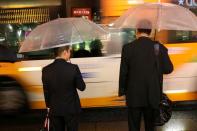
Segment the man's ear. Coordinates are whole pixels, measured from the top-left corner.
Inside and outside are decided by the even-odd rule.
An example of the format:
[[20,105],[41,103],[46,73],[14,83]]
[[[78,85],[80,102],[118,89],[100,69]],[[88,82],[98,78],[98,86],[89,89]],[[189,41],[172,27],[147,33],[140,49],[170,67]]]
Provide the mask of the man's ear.
[[64,50],[63,53],[68,53],[68,51],[66,50]]

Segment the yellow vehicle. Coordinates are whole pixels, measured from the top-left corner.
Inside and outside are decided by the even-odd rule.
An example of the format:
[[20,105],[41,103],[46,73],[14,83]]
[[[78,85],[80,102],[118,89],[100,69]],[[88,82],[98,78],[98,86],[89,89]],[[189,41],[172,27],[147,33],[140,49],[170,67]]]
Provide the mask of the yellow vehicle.
[[[120,56],[122,45],[135,39],[135,31],[131,29],[124,29],[120,30],[116,29],[110,29],[111,35],[110,40],[106,41],[93,40],[84,42],[83,49],[91,54],[87,56],[76,56],[75,53],[82,47],[78,45],[73,46],[74,56],[71,60],[72,63],[80,65],[79,66],[87,86],[87,88],[83,93],[79,92],[83,109],[84,108],[99,107],[110,107],[125,106],[124,98],[118,96],[118,82],[119,76]],[[14,112],[29,107],[32,109],[41,109],[45,108],[41,77],[41,72],[42,68],[52,62],[54,58],[53,51],[49,49],[41,51],[25,53],[26,54],[16,54],[18,58],[17,60],[9,60],[7,56],[6,59],[1,58],[3,52],[0,52],[0,110],[2,112]],[[175,68],[173,73],[164,77],[164,92],[169,96],[172,101],[192,101],[197,100],[197,32],[181,31],[164,31],[159,33],[157,37],[168,49],[170,56]],[[0,43],[6,46],[11,50],[17,53],[20,46],[20,41],[25,38],[29,31],[37,26],[34,24],[5,24],[0,26]]]
[[[84,56],[75,56],[75,53],[82,47],[78,45],[73,46],[74,54],[71,62],[79,65],[84,79],[88,88],[83,93],[79,92],[83,108],[100,107],[124,106],[125,104],[124,99],[117,96],[118,92],[118,83],[120,59],[121,48],[123,44],[135,39],[135,31],[130,29],[116,30],[118,29],[111,29],[111,39],[108,41],[102,42],[98,40],[84,42],[84,49],[88,51],[92,55]],[[27,53],[23,54],[18,54],[19,59],[15,61],[11,61],[1,58],[0,69],[0,110],[5,111],[17,111],[28,106],[32,109],[41,109],[45,108],[41,78],[41,72],[42,68],[53,61],[53,54],[52,49]],[[173,73],[164,77],[164,92],[174,101],[186,101],[197,100],[197,85],[196,81],[197,77],[197,43],[193,42],[197,40],[197,36],[196,32],[167,31],[160,34],[163,38],[166,37],[163,41],[169,43],[165,45],[168,47],[169,53],[175,67],[175,69]],[[97,49],[97,53],[91,51],[93,47]],[[7,43],[9,42],[5,40],[1,42]],[[14,46],[10,46],[12,50]],[[3,36],[1,36],[2,40]]]

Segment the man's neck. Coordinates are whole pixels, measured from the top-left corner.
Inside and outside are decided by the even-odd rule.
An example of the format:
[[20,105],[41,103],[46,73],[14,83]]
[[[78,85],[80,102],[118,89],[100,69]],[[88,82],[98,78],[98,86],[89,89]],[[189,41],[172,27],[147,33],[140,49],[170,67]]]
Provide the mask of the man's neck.
[[136,37],[137,39],[141,37],[148,37],[146,38],[151,37],[146,33],[145,33],[137,32]]
[[140,37],[149,37],[149,35],[145,33],[141,33],[137,36]]
[[66,61],[69,61],[63,57],[58,56],[54,59],[62,59]]

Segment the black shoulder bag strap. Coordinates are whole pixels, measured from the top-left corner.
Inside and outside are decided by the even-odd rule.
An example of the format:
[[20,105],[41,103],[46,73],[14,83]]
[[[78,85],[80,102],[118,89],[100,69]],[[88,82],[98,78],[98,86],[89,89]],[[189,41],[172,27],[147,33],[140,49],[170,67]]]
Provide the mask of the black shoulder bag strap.
[[163,80],[161,75],[160,64],[159,59],[160,47],[159,43],[156,42],[154,45],[154,50],[156,61],[156,66],[159,80],[159,84],[161,89],[160,96],[162,100],[163,88]]

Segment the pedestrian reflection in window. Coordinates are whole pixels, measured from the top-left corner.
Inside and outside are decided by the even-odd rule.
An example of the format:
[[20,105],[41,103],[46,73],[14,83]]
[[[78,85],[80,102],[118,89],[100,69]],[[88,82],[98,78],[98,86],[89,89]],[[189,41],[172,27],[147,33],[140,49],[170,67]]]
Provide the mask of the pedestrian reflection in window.
[[85,42],[79,44],[79,49],[78,50],[73,52],[73,57],[77,58],[84,57],[90,57],[91,55],[89,51],[85,49]]
[[90,50],[92,57],[97,57],[102,56],[102,51],[101,50],[103,47],[102,42],[98,39],[95,40],[90,43]]
[[103,47],[102,42],[98,39],[96,39],[92,41],[88,41],[81,43],[73,45],[73,57],[75,58],[90,57],[97,57],[102,56],[102,52],[101,50]]

